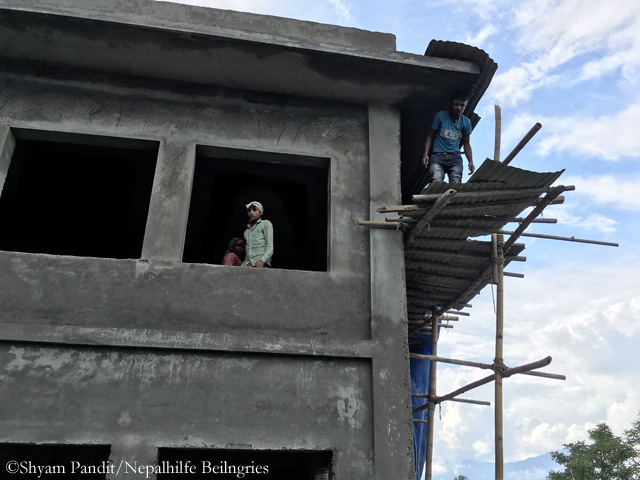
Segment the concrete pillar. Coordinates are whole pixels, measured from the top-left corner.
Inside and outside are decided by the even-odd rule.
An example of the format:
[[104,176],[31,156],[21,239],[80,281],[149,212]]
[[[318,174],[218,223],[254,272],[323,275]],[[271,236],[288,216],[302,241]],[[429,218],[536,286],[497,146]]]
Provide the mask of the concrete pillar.
[[0,125],[0,195],[1,195],[8,171],[10,163],[16,144],[16,140],[9,127],[8,126]]
[[[373,385],[375,478],[381,480],[389,479],[414,478],[408,347],[408,330],[405,286],[403,236],[395,230],[371,228],[370,235],[372,337],[376,346],[373,361]],[[375,211],[378,207],[401,204],[400,176],[400,113],[397,108],[387,105],[369,104],[370,220],[379,220],[382,216]]]
[[161,142],[155,174],[146,227],[141,259],[167,261],[180,261],[182,257],[186,232],[195,162],[195,144],[185,143]]

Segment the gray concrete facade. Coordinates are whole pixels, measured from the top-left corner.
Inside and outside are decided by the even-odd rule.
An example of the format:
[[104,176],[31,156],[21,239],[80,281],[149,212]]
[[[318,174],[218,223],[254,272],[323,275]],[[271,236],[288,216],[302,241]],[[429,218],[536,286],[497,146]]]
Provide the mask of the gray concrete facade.
[[[123,2],[52,0],[39,2],[0,0],[0,193],[7,177],[15,148],[25,137],[47,141],[63,134],[96,136],[108,144],[127,139],[157,143],[158,152],[140,258],[122,259],[0,251],[0,444],[110,444],[110,460],[157,464],[159,448],[332,451],[331,479],[413,479],[413,464],[402,234],[392,230],[367,231],[357,220],[379,219],[378,206],[401,203],[400,180],[402,116],[404,105],[418,97],[436,98],[442,81],[454,86],[471,84],[479,68],[470,62],[397,53],[392,35],[261,16],[142,0]],[[219,148],[304,159],[307,164],[328,165],[327,271],[241,268],[182,262],[198,148]],[[135,474],[121,474],[116,478],[141,478]]]

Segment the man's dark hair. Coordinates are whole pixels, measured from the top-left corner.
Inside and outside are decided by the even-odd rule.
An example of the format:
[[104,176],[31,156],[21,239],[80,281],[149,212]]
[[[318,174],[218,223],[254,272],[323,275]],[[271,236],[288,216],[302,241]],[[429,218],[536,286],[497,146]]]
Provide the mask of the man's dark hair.
[[451,98],[451,102],[460,103],[467,103],[468,101],[468,96],[461,92],[456,92]]

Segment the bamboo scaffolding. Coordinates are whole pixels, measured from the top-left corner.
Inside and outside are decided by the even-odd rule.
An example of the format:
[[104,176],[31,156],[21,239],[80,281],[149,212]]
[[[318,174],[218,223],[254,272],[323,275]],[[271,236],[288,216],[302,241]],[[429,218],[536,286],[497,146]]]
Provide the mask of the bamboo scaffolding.
[[[441,403],[445,401],[449,401],[459,395],[491,382],[495,379],[496,373],[493,373],[488,376],[473,382],[441,397],[436,397],[436,403]],[[541,360],[510,369],[508,368],[501,367],[504,372],[500,375],[504,377],[509,377],[516,374],[525,374],[525,372],[545,366],[549,365],[551,362],[551,357],[547,357]],[[428,408],[426,403],[413,409],[412,413],[417,413]]]
[[447,206],[453,197],[457,195],[457,191],[453,189],[450,189],[438,196],[435,203],[425,214],[414,227],[405,243],[406,246],[411,246],[414,242],[417,236],[419,236],[423,231],[429,227],[429,223],[443,208]]
[[[477,362],[446,358],[444,357],[438,357],[431,355],[427,355],[411,353],[409,358],[420,359],[430,361],[434,360],[442,363],[446,363],[464,366],[474,367],[484,369],[495,370],[495,364],[489,364]],[[566,376],[544,372],[530,371],[525,371],[521,372],[515,372],[526,375],[561,380],[566,380]],[[549,357],[547,357],[539,362],[546,362]],[[515,370],[510,368],[507,370]]]

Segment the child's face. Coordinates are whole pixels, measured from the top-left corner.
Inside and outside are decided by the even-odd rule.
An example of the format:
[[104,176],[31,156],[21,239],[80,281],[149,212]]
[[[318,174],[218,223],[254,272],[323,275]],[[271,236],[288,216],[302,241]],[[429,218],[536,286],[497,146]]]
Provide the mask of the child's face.
[[261,218],[261,212],[254,204],[247,209],[247,213],[250,221],[254,222]]

